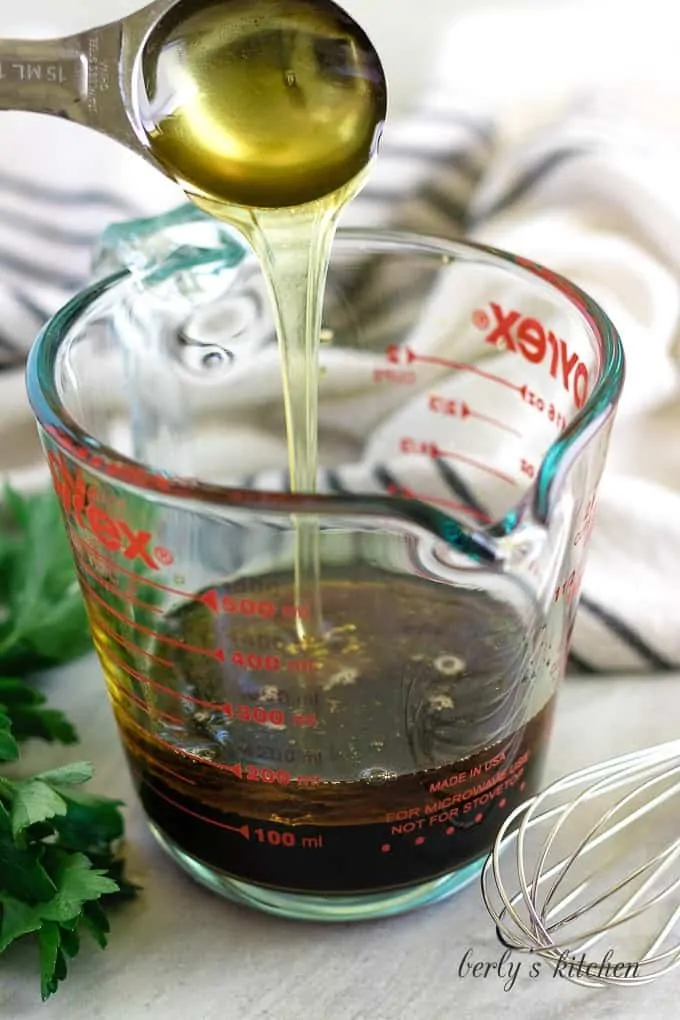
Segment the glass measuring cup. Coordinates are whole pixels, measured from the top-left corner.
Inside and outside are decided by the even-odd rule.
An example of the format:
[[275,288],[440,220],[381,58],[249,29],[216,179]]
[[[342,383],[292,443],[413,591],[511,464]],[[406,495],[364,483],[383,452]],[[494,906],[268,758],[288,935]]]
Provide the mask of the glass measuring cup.
[[[623,376],[622,346],[609,320],[587,296],[564,280],[524,260],[477,246],[396,234],[344,232],[336,240],[325,304],[320,386],[318,494],[288,493],[280,368],[270,302],[258,263],[233,232],[184,207],[167,218],[110,230],[99,256],[101,279],[54,318],[35,344],[28,366],[29,394],[63,511],[111,701],[140,799],[159,843],[196,879],[228,897],[286,916],[338,920],[388,915],[444,898],[476,876],[503,818],[537,788],[573,620],[598,483]],[[295,521],[302,515],[318,522],[324,640],[312,649],[300,646],[294,624],[309,608],[296,602],[294,584]]]

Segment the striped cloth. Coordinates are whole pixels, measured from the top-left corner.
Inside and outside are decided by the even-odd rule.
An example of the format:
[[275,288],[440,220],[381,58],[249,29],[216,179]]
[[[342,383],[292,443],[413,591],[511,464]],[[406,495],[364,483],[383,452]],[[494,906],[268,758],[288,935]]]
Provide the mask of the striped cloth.
[[[364,191],[344,217],[345,225],[402,227],[446,237],[469,236],[542,262],[575,280],[601,302],[625,338],[630,380],[622,403],[604,479],[573,642],[572,667],[583,672],[664,671],[680,668],[680,628],[675,621],[680,595],[680,447],[679,375],[680,275],[680,150],[666,137],[593,100],[572,105],[547,123],[507,141],[496,115],[467,103],[440,82],[409,115],[388,126],[381,159]],[[149,167],[109,141],[60,122],[8,115],[0,122],[0,467],[14,484],[31,487],[46,481],[23,389],[23,360],[39,326],[88,279],[94,242],[108,223],[169,210],[180,202],[180,192]],[[390,476],[373,473],[373,484],[389,486]]]

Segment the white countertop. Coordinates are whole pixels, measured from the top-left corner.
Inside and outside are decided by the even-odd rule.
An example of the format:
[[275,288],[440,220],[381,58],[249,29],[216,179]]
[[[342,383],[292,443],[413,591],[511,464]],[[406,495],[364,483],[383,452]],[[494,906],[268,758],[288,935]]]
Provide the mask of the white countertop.
[[[644,988],[585,990],[557,978],[548,970],[532,981],[526,964],[507,993],[498,978],[460,978],[458,969],[466,949],[472,948],[475,960],[498,961],[502,951],[481,901],[477,883],[446,903],[395,919],[354,925],[325,926],[282,921],[222,901],[192,883],[163,855],[149,835],[131,789],[95,660],[89,659],[53,681],[53,699],[67,709],[79,726],[84,741],[78,750],[36,748],[30,761],[38,767],[87,756],[97,764],[96,789],[126,800],[130,865],[134,876],[145,888],[138,901],[122,907],[113,919],[110,947],[103,953],[88,943],[61,989],[45,1006],[40,1003],[35,954],[31,945],[12,950],[0,963],[0,1017],[10,1020],[134,1020],[145,1017],[173,1020],[446,1020],[489,1020],[501,1007],[507,1020],[585,1020],[636,1020],[648,1016],[676,1020],[680,993],[680,971]],[[568,680],[563,686],[547,773],[551,778],[593,761],[678,735],[680,719],[680,677]]]

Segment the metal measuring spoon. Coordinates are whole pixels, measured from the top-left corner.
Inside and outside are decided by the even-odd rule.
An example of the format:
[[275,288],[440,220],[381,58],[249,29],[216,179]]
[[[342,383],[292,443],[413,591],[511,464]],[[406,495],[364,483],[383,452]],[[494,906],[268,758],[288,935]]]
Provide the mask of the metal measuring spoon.
[[286,207],[313,201],[347,184],[367,166],[376,151],[386,114],[386,83],[379,57],[363,30],[332,0],[158,0],[142,10],[111,24],[59,40],[0,40],[0,109],[31,111],[60,117],[95,129],[134,150],[191,193],[245,206]]

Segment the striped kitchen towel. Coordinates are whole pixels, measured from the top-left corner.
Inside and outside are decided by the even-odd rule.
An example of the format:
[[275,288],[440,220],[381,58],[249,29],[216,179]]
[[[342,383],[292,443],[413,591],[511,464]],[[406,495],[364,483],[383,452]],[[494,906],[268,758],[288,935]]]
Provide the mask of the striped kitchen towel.
[[[496,115],[469,103],[439,81],[410,114],[387,127],[381,158],[365,190],[344,216],[344,225],[401,227],[446,237],[466,235],[537,260],[573,279],[601,302],[623,335],[630,372],[600,493],[599,508],[573,642],[572,667],[585,672],[669,670],[680,667],[680,631],[675,618],[680,599],[680,419],[678,356],[680,309],[680,204],[677,200],[680,151],[676,142],[593,100],[579,103],[507,141]],[[47,482],[23,388],[23,359],[41,323],[88,280],[94,243],[107,223],[164,212],[180,203],[179,191],[135,157],[106,140],[61,123],[8,115],[0,121],[0,404],[0,468],[16,485],[33,486]],[[373,472],[373,483],[389,487],[389,473]]]

